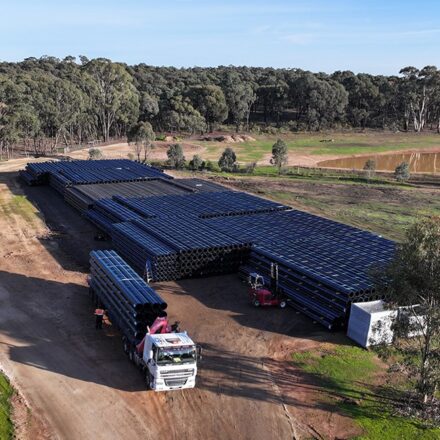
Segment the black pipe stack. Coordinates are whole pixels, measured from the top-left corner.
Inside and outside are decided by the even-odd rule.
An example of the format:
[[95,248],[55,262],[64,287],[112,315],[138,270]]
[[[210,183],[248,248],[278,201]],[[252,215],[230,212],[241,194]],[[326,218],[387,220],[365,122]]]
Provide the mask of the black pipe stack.
[[133,343],[139,342],[145,335],[148,325],[151,325],[158,316],[163,316],[167,305],[157,293],[113,250],[93,251],[90,254],[91,276],[91,288],[93,292],[105,308],[113,324],[117,325],[128,339]]
[[116,249],[129,260],[140,273],[144,274],[148,266],[149,275],[153,281],[157,281],[176,280],[180,278],[180,269],[179,256],[176,250],[161,239],[154,236],[131,222],[117,223],[113,225],[111,231],[112,240]]
[[64,195],[66,201],[79,210],[92,222],[111,237],[114,247],[143,275],[146,271],[150,279],[157,281],[170,280],[240,271],[241,277],[246,277],[252,272],[258,272],[269,282],[271,264],[278,263],[279,287],[290,300],[290,304],[328,328],[336,328],[346,323],[351,302],[378,300],[370,270],[375,266],[384,267],[392,260],[396,244],[374,234],[340,223],[290,208],[280,204],[241,192],[228,190],[216,184],[196,179],[177,180],[151,167],[124,160],[97,161],[52,162],[29,164],[21,174],[26,182],[32,185],[49,183]]

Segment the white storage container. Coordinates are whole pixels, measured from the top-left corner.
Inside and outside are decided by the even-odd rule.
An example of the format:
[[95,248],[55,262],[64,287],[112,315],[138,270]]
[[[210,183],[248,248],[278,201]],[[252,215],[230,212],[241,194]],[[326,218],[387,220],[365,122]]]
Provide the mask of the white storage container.
[[385,303],[381,300],[359,303],[352,303],[347,332],[347,336],[365,348],[371,345],[375,345],[381,343],[391,343],[393,339],[392,323],[397,314],[397,310],[386,310]]

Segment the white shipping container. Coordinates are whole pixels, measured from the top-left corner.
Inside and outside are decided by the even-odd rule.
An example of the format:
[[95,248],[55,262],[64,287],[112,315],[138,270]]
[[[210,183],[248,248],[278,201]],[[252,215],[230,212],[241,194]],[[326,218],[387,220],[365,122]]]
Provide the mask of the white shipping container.
[[393,339],[392,323],[397,314],[397,310],[387,310],[384,301],[379,300],[361,303],[352,303],[347,332],[347,336],[365,348],[371,345],[375,345],[381,343],[391,343]]

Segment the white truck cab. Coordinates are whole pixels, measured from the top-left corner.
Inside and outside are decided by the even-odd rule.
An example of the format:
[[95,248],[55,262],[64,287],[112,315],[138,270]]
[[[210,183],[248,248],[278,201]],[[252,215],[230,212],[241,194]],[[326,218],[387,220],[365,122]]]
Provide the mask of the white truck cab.
[[145,339],[142,360],[145,368],[147,384],[150,390],[162,391],[192,388],[195,386],[195,379],[197,372],[197,359],[200,353],[196,345],[187,334],[186,332],[179,333],[147,334]]

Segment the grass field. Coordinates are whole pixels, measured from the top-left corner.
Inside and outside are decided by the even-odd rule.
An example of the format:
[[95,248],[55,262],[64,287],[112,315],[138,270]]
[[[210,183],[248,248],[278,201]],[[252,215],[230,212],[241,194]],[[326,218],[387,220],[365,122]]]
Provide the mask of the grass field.
[[[260,161],[270,155],[272,147],[278,137],[286,141],[288,147],[291,161],[295,154],[322,155],[349,155],[379,153],[403,150],[440,148],[440,135],[432,133],[425,134],[407,133],[394,133],[369,131],[364,133],[294,133],[275,135],[263,135],[257,136],[255,141],[230,144],[215,142],[192,142],[207,148],[201,155],[204,159],[217,160],[226,146],[231,146],[237,154],[238,161],[242,163]],[[326,139],[333,142],[320,142]]]
[[440,190],[435,188],[421,188],[402,185],[392,181],[387,182],[378,180],[368,183],[357,180],[341,180],[339,176],[335,178],[324,175],[307,174],[296,176],[267,177],[259,176],[258,167],[255,176],[219,173],[217,175],[221,183],[266,197],[293,207],[374,232],[398,241],[403,240],[406,228],[419,218],[434,215],[440,215]]
[[32,204],[25,196],[21,195],[14,195],[11,197],[5,198],[0,195],[0,214],[7,216],[10,215],[16,215],[25,219],[27,222],[32,223],[39,214],[35,207]]
[[0,440],[6,440],[12,438],[13,434],[13,426],[10,417],[10,411],[11,409],[9,400],[13,392],[13,390],[8,381],[6,377],[2,374],[0,374]]
[[375,390],[374,383],[378,375],[383,373],[384,367],[378,363],[374,353],[352,346],[337,346],[325,345],[321,351],[296,353],[292,355],[293,362],[307,375],[322,388],[323,392],[321,393],[323,402],[335,406],[334,410],[353,418],[362,428],[365,433],[358,439],[369,440],[385,439],[390,440],[412,439],[431,440],[440,438],[440,429],[430,429],[415,421],[393,415],[381,395]]
[[[340,194],[329,196],[324,185],[315,184],[306,191],[296,194],[289,191],[268,191],[267,195],[274,199],[279,200],[305,210],[310,211],[335,220],[381,234],[391,239],[402,240],[406,230],[411,224],[419,218],[432,215],[440,215],[440,194],[437,193],[437,198],[432,197],[432,193],[398,189],[392,189],[380,186],[366,187],[364,194],[359,194],[364,188],[346,188],[341,188]],[[353,200],[356,195],[360,196],[358,200]],[[364,197],[369,193],[371,197]]]

